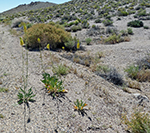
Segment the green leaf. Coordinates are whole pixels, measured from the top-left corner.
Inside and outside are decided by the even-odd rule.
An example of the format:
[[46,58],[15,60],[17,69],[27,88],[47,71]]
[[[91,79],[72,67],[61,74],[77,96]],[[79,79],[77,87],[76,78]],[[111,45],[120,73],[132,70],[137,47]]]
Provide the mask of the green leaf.
[[23,102],[23,99],[19,99],[21,100],[17,101],[20,106]]
[[20,86],[20,90],[25,94],[26,93]]

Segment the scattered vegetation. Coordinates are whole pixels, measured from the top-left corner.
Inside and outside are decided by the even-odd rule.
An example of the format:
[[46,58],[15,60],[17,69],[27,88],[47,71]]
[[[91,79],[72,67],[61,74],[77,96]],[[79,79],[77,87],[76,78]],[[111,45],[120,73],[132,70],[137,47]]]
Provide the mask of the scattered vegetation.
[[46,88],[48,93],[50,93],[53,97],[58,96],[59,96],[59,94],[66,92],[67,92],[67,89],[66,91],[62,85],[63,81],[62,83],[62,79],[60,82],[59,79],[55,76],[50,76],[50,74],[46,73],[44,73],[43,76],[43,80],[40,80],[45,84],[45,88]]
[[0,87],[0,92],[8,92],[10,90],[7,88]]
[[53,66],[53,70],[52,70],[54,73],[55,74],[59,75],[58,76],[62,75],[66,75],[68,72],[68,68],[63,64],[58,65],[57,67]]
[[86,38],[85,40],[88,46],[89,44],[90,46],[90,44],[92,40],[91,38]]
[[121,85],[121,86],[125,84],[125,83],[122,76],[118,73],[116,69],[112,68],[107,67],[109,66],[104,66],[98,65],[95,71],[96,75],[103,77],[105,79],[110,82],[114,83],[116,85]]
[[128,126],[128,130],[134,133],[149,133],[150,131],[150,118],[148,114],[147,113],[143,113],[138,111],[138,112],[133,113],[130,118],[129,120],[125,114],[123,117],[122,116],[124,124],[126,124]]
[[140,82],[150,81],[150,61],[149,56],[139,61],[134,65],[129,66],[126,70],[125,68],[125,72],[127,72],[128,76],[132,79],[136,80]]
[[4,115],[0,114],[0,118],[4,118]]

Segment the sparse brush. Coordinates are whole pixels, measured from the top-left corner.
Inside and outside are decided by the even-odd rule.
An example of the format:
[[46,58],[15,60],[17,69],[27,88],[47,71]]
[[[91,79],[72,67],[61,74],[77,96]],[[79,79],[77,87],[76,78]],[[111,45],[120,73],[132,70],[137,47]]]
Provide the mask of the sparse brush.
[[61,75],[66,75],[68,72],[68,68],[63,64],[61,64],[56,67],[53,66],[53,70],[52,71],[56,74],[60,76]]
[[0,87],[0,92],[8,92],[10,90],[7,88]]
[[132,65],[130,66],[126,69],[125,68],[125,72],[127,72],[129,77],[133,79],[136,79],[137,75],[139,71],[139,66]]
[[126,115],[123,115],[122,117],[123,123],[127,125],[128,126],[128,130],[129,130],[133,133],[149,133],[150,131],[150,118],[148,114],[146,113],[142,113],[138,111],[138,112],[133,113],[130,118],[130,120],[128,119]]
[[91,38],[86,38],[85,40],[88,46],[89,44],[90,46],[90,44],[92,40]]

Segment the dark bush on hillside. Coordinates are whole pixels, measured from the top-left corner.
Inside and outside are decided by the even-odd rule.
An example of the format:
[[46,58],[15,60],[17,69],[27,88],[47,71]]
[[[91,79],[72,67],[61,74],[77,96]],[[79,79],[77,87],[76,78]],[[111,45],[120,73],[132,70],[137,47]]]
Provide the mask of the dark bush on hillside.
[[105,26],[109,26],[113,25],[113,21],[112,21],[108,19],[102,21]]
[[96,23],[101,23],[101,20],[100,19],[96,19],[95,22]]
[[[64,42],[65,43],[71,40],[72,40],[71,34],[65,31],[57,25],[46,24],[42,23],[44,24],[36,24],[34,25],[30,28],[29,28],[23,38],[25,42],[26,43],[28,48],[33,48],[31,49],[42,47],[40,48],[44,48],[47,44],[50,44],[50,48],[55,48],[53,49],[64,46]],[[40,38],[40,43],[36,40],[39,38]]]
[[83,29],[82,28],[81,26],[74,26],[70,29],[74,32],[76,32]]
[[127,23],[127,26],[134,27],[143,27],[144,25],[142,21],[138,20],[133,20],[135,21],[131,21]]
[[96,75],[103,77],[105,79],[110,82],[114,83],[116,85],[122,85],[126,82],[124,82],[122,76],[118,73],[116,69],[114,68],[101,67],[100,69],[97,69],[95,73],[96,73]]
[[149,81],[150,83],[150,58],[149,56],[145,58],[141,60],[140,60],[135,64],[137,65],[132,65],[128,67],[125,71],[126,73],[127,71],[128,76],[132,79],[136,80],[140,82],[144,82]]

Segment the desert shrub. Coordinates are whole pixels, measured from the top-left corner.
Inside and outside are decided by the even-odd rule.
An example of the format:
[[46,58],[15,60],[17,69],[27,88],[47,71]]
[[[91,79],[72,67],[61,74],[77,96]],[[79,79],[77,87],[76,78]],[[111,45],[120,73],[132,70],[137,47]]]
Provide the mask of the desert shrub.
[[140,69],[139,70],[139,66],[132,65],[130,66],[126,69],[125,68],[125,72],[127,72],[128,76],[132,79],[136,79],[138,73]]
[[127,72],[128,76],[132,79],[134,79],[140,82],[150,81],[150,60],[149,56],[145,58],[136,62],[136,65],[133,65],[129,66],[126,70],[125,68],[125,72]]
[[75,26],[71,27],[71,30],[74,32],[76,32],[82,29],[82,27],[80,26]]
[[101,23],[101,20],[100,19],[96,19],[95,22],[96,23]]
[[145,29],[149,29],[149,27],[147,26],[142,27]]
[[132,133],[149,133],[150,131],[150,118],[148,114],[146,113],[142,113],[138,111],[138,112],[133,113],[130,118],[130,120],[128,119],[126,115],[122,116],[122,117],[124,124],[126,124],[128,126],[128,130],[131,130]]
[[96,25],[92,25],[92,28],[96,28]]
[[139,82],[146,82],[146,81],[150,82],[150,70],[142,70],[138,72],[136,78]]
[[[36,24],[34,25],[26,31],[26,33],[23,38],[27,45],[27,47],[32,48],[39,48],[39,45],[42,49],[43,48],[48,44],[50,44],[50,47],[56,49],[54,48],[62,47],[66,41],[67,43],[70,40],[72,40],[71,34],[67,32],[60,28],[57,28],[57,27],[50,24],[46,24],[42,23],[44,24]],[[37,39],[40,38],[40,44]]]
[[57,74],[58,76],[62,75],[66,75],[68,72],[68,68],[63,64],[58,65],[57,67],[53,66],[53,70],[52,70],[54,74]]
[[92,40],[91,38],[86,38],[85,40],[88,46],[89,44],[90,46],[90,44]]
[[75,40],[71,40],[65,43],[65,50],[77,50],[77,45],[76,47],[77,43]]
[[88,22],[87,21],[83,21],[82,24],[82,28],[89,28],[90,27]]
[[128,34],[129,33],[125,30],[121,30],[120,32],[122,36],[127,36]]
[[129,13],[125,11],[119,11],[118,14],[118,16],[125,16],[129,15]]
[[118,34],[118,30],[116,28],[112,27],[107,27],[106,30],[106,34]]
[[143,27],[143,25],[144,25],[142,21],[138,20],[133,20],[135,21],[131,21],[127,23],[127,26],[134,27]]
[[146,16],[147,14],[146,15],[146,10],[143,10],[141,9],[139,10],[137,15],[140,16]]
[[122,75],[119,74],[115,68],[110,68],[106,66],[98,66],[95,72],[96,74],[97,75],[102,77],[108,81],[114,83],[116,85],[121,85],[125,84],[123,80]]
[[20,27],[18,26],[22,23],[29,23],[29,21],[25,19],[21,18],[15,18],[13,21],[12,19],[11,28],[18,27]]
[[114,22],[108,19],[106,19],[101,22],[106,26],[111,26],[113,23]]
[[131,28],[127,28],[128,34],[133,35],[133,32]]
[[108,43],[113,44],[118,43],[123,41],[123,38],[122,40],[121,35],[112,34],[114,35],[110,35],[108,38],[104,39],[104,43]]

